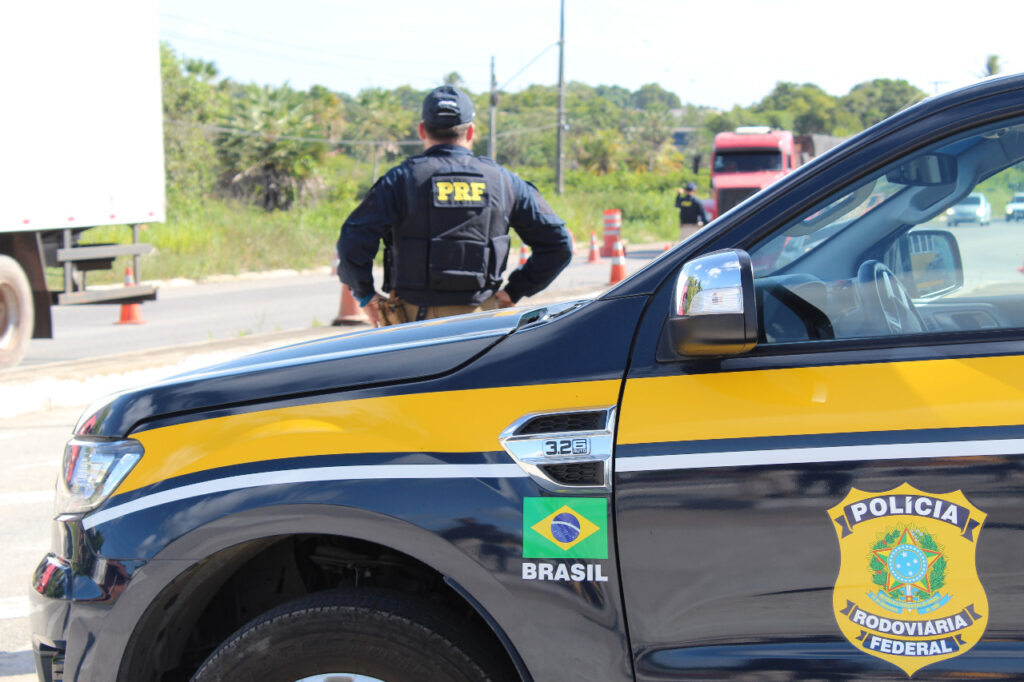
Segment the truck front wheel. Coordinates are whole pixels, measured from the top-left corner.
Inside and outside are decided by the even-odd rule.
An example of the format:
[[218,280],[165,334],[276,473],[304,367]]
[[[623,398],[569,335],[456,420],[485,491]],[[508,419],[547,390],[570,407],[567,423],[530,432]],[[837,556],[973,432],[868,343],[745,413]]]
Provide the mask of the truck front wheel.
[[34,322],[34,312],[31,289],[27,277],[17,261],[7,256],[0,255],[0,368],[16,365],[22,358],[32,335]]
[[272,610],[239,629],[205,660],[191,682],[294,682],[315,676],[319,679],[368,679],[390,682],[478,682],[507,680],[503,665],[495,665],[496,653],[487,638],[468,626],[459,624],[460,619],[442,608],[397,592],[361,589],[332,591],[309,595]]

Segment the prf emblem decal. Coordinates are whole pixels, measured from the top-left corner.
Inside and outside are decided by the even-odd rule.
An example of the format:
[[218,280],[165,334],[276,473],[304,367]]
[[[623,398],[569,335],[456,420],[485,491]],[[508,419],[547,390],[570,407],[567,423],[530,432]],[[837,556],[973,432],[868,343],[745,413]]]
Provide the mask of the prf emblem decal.
[[548,558],[606,559],[608,555],[607,502],[604,498],[528,498],[523,499],[523,557]]
[[841,632],[857,649],[895,665],[911,676],[922,667],[966,653],[981,639],[988,622],[988,601],[978,575],[975,561],[978,538],[987,515],[972,505],[960,490],[948,494],[926,493],[906,483],[885,493],[873,493],[852,489],[844,500],[827,512],[838,535],[841,556],[839,572],[833,594],[833,608]]
[[434,207],[485,207],[487,184],[478,176],[444,176],[432,178],[433,203]]

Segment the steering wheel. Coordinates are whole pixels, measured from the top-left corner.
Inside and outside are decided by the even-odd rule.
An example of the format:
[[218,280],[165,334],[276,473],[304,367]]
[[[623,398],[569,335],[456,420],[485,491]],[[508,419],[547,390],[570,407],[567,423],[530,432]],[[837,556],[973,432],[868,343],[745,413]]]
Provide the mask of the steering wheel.
[[926,329],[922,318],[913,304],[909,294],[898,277],[883,263],[877,260],[868,260],[861,264],[857,274],[864,305],[865,320],[873,327],[879,329],[887,329],[889,333],[895,335],[922,332]]

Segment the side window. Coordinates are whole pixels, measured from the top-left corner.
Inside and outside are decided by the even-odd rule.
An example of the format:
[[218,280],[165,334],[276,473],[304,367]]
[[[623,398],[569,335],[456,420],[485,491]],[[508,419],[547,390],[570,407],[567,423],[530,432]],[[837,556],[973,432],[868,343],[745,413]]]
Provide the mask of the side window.
[[1024,200],[1024,169],[1024,119],[1017,119],[957,136],[917,152],[845,188],[749,249],[754,269],[761,344],[1024,327]]

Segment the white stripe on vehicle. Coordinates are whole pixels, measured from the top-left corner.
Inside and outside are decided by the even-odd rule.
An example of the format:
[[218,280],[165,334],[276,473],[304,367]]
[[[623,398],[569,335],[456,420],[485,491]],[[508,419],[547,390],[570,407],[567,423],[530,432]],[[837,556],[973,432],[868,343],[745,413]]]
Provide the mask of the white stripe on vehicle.
[[263,486],[355,480],[390,479],[443,479],[524,478],[528,475],[515,464],[444,464],[440,465],[367,465],[290,469],[222,478],[183,486],[143,497],[91,514],[83,519],[83,526],[88,529],[135,512],[186,499]]
[[826,463],[831,462],[929,458],[1021,455],[1024,451],[1024,440],[1020,439],[977,441],[951,441],[923,443],[835,446],[680,454],[672,454],[615,458],[615,472],[620,473],[747,466]]

